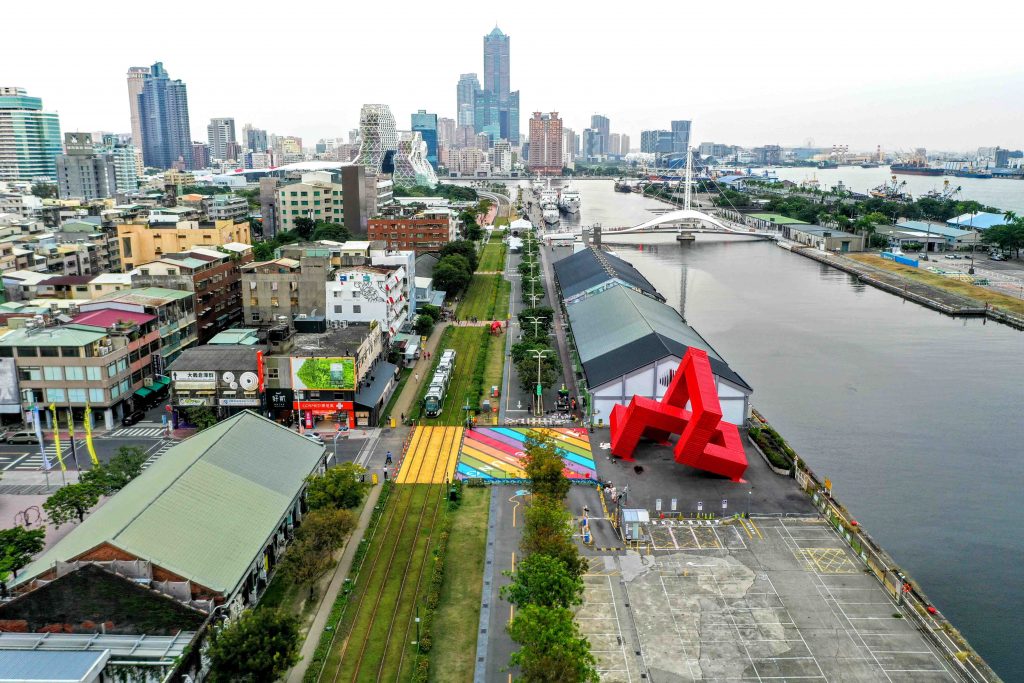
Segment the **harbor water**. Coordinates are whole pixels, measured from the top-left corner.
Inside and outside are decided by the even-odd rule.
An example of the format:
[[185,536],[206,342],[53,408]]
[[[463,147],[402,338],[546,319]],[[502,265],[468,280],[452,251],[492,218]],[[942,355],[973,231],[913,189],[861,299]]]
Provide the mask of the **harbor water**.
[[[678,244],[671,233],[604,237],[618,254],[635,265],[754,389],[753,402],[821,477],[832,478],[835,494],[910,574],[1005,680],[1024,680],[1024,653],[1016,642],[1024,627],[1019,601],[1024,592],[1024,574],[1018,567],[1024,552],[1024,526],[1016,519],[1022,501],[1024,434],[1024,333],[980,319],[953,319],[858,282],[854,277],[768,243],[740,237],[700,235],[695,242]],[[601,223],[606,227],[639,224],[667,205],[638,195],[615,193],[610,180],[576,180],[582,196],[581,215],[570,222]]]

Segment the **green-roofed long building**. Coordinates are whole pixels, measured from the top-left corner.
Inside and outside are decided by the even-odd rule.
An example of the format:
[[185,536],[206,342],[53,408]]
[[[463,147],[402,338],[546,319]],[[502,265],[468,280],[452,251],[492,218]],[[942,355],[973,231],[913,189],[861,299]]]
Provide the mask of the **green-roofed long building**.
[[327,462],[324,447],[248,410],[219,423],[171,448],[158,460],[25,569],[10,583],[16,591],[24,591],[71,571],[81,563],[115,563],[113,569],[129,567],[132,578],[148,580],[150,586],[207,612],[216,604],[230,603],[233,610],[254,604],[261,595],[295,525],[301,522],[307,478],[323,472]]

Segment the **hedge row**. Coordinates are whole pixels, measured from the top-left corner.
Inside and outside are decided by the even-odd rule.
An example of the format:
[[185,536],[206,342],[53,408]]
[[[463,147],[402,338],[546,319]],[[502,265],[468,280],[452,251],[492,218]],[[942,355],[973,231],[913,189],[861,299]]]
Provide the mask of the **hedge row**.
[[434,616],[441,599],[441,590],[444,578],[447,548],[451,525],[451,518],[446,515],[437,545],[434,551],[435,561],[426,593],[424,615],[421,620],[419,637],[417,646],[418,652],[412,677],[412,683],[428,683],[430,670],[430,660],[428,655],[432,648],[432,629]]
[[749,429],[749,433],[754,442],[758,445],[774,466],[783,469],[790,469],[793,464],[795,453],[778,433],[770,426],[763,427],[753,427]]

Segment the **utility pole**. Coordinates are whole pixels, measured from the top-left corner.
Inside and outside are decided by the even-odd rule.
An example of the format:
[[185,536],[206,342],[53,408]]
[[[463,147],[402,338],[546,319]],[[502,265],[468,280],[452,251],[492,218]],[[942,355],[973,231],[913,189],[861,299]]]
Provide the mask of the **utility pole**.
[[537,367],[538,371],[535,392],[535,407],[534,414],[539,417],[543,415],[543,399],[541,381],[542,358],[553,351],[550,348],[543,350],[531,350],[530,352],[537,361]]

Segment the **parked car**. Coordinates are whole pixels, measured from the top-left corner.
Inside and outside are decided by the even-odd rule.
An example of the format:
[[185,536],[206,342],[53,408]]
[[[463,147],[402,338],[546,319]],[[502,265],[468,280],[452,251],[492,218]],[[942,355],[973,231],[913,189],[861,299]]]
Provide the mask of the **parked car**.
[[947,254],[943,257],[946,259],[957,260],[961,260],[963,257],[959,255],[955,254]]
[[992,253],[994,254],[990,254],[989,259],[995,261],[1005,261],[1006,257],[1001,254],[997,253]]
[[13,432],[8,432],[5,436],[6,443],[11,444],[38,444],[39,442],[37,435],[34,431],[15,431]]
[[141,410],[134,410],[124,415],[122,422],[122,426],[131,426],[145,418],[145,412]]

